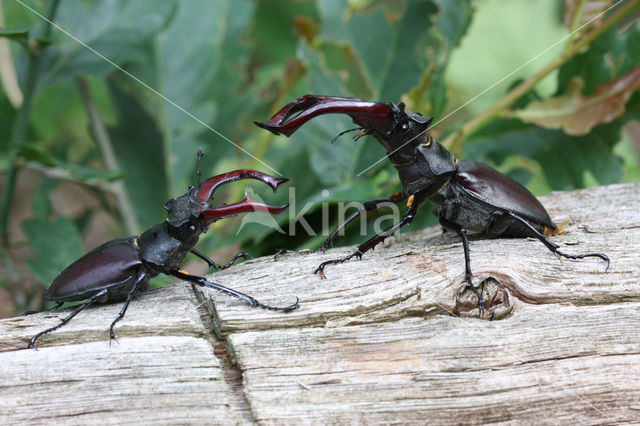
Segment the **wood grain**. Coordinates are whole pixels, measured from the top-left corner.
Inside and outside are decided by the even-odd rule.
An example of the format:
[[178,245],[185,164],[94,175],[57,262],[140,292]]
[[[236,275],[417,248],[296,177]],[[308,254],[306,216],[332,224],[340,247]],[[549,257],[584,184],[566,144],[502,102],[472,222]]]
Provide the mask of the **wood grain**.
[[[604,252],[612,259],[609,271],[599,259],[568,261],[552,255],[537,239],[472,239],[471,258],[475,284],[481,284],[488,310],[479,319],[471,291],[459,292],[464,287],[462,246],[457,237],[436,227],[394,237],[361,260],[328,267],[326,281],[312,274],[318,263],[350,253],[354,247],[334,249],[323,254],[254,259],[210,276],[210,280],[247,293],[270,305],[288,305],[299,295],[301,307],[292,313],[265,311],[220,294],[181,283],[137,295],[116,330],[120,343],[108,343],[108,327],[122,305],[94,306],[82,312],[65,327],[41,338],[38,351],[24,349],[31,335],[53,325],[70,311],[39,314],[0,320],[0,424],[49,423],[365,424],[540,423],[632,423],[640,418],[640,199],[640,184],[553,193],[541,199],[556,223],[567,222],[566,234],[551,237],[566,253]],[[220,340],[211,340],[210,327]]]
[[[115,327],[116,337],[171,335],[203,336],[206,332],[197,309],[196,297],[193,293],[190,284],[183,283],[159,289],[154,289],[136,296],[130,305],[125,316]],[[66,325],[58,330],[37,339],[38,348],[55,345],[64,345],[94,341],[109,342],[109,327],[122,307],[121,303],[88,307]],[[73,310],[69,308],[55,312],[46,312],[0,320],[0,352],[14,350],[25,349],[31,337],[41,331],[57,324]]]
[[0,353],[0,418],[3,424],[60,424],[130,423],[135,424],[180,423],[234,424],[237,419],[230,409],[228,392],[218,360],[213,354],[210,345],[204,339],[182,336],[153,336],[155,337],[123,338],[118,343],[110,346],[103,342],[95,342]]
[[410,318],[387,323],[331,328],[288,329],[275,332],[257,332],[235,333],[229,337],[230,347],[244,375],[245,390],[255,418],[260,423],[268,424],[313,422],[351,424],[387,423],[446,424],[501,422],[605,423],[638,421],[640,410],[640,338],[636,328],[640,323],[640,303],[626,303],[621,305],[591,306],[551,305],[526,307],[507,320],[491,322],[443,316],[428,318]]
[[[216,334],[223,336],[236,332],[312,326],[333,326],[392,321],[411,316],[448,315],[470,309],[476,303],[470,292],[457,301],[458,292],[464,287],[464,256],[459,238],[452,233],[443,234],[440,226],[408,234],[403,234],[364,256],[360,261],[355,260],[326,268],[327,280],[312,274],[319,263],[345,255],[353,251],[354,247],[334,249],[324,254],[284,256],[275,261],[271,258],[262,258],[243,263],[232,269],[215,274],[215,280],[235,289],[249,293],[266,303],[283,305],[291,302],[296,294],[301,300],[301,308],[285,315],[257,309],[249,311],[244,304],[204,289],[204,293],[216,302],[208,305],[212,313]],[[595,258],[573,261],[554,256],[543,244],[533,239],[476,239],[471,241],[471,262],[476,281],[488,280],[494,284],[494,293],[484,294],[485,299],[492,300],[495,292],[507,289],[512,296],[527,303],[542,304],[566,302],[579,305],[616,303],[626,301],[640,301],[640,277],[638,248],[640,244],[640,185],[613,185],[585,190],[550,194],[541,198],[556,223],[566,222],[565,235],[553,236],[552,240],[568,253],[605,252],[611,259],[611,267],[605,272],[605,262]],[[500,304],[496,306],[498,317],[511,311]],[[496,318],[491,312],[487,312],[487,318]]]

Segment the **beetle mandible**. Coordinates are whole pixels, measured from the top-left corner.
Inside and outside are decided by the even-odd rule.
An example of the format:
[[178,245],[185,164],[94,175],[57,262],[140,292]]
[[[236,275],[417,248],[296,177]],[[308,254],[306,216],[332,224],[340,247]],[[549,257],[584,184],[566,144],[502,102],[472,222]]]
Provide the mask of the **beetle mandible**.
[[[124,305],[110,326],[110,339],[115,339],[114,327],[123,317],[134,295],[149,288],[148,280],[161,273],[174,276],[197,285],[214,289],[244,301],[255,307],[281,311],[290,311],[298,308],[299,298],[291,306],[277,307],[264,304],[250,296],[219,284],[211,282],[203,277],[190,274],[180,268],[187,254],[192,253],[208,263],[211,268],[224,269],[232,265],[238,258],[251,256],[246,253],[238,253],[226,265],[218,265],[205,255],[194,249],[201,234],[207,231],[209,225],[215,221],[244,212],[259,211],[276,214],[285,210],[288,206],[272,206],[251,200],[248,196],[236,203],[213,207],[209,203],[214,193],[221,185],[243,179],[253,179],[261,181],[270,186],[274,191],[289,179],[274,177],[254,170],[242,169],[222,174],[208,179],[196,186],[190,186],[187,194],[168,200],[164,207],[168,212],[168,218],[145,231],[139,236],[130,236],[109,241],[87,253],[69,266],[56,277],[44,294],[43,299],[56,302],[54,309],[60,308],[65,302],[84,301],[57,325],[36,334],[30,340],[28,348],[35,348],[35,343],[38,338],[63,326],[81,311],[94,303],[104,303],[124,300]],[[202,153],[199,149],[197,166],[198,182],[200,178],[199,162]]]
[[400,203],[407,199],[407,209],[400,221],[358,246],[356,251],[345,257],[321,263],[315,272],[323,278],[326,265],[341,263],[355,257],[359,258],[401,227],[412,222],[419,206],[426,199],[435,205],[434,212],[443,227],[457,232],[461,236],[465,259],[465,278],[467,285],[478,297],[478,307],[482,310],[482,299],[473,285],[467,231],[475,232],[493,237],[535,237],[555,254],[570,259],[581,259],[587,257],[598,257],[610,265],[610,259],[603,253],[569,254],[560,251],[558,246],[547,238],[559,231],[540,202],[522,185],[490,167],[473,161],[457,159],[427,131],[433,119],[406,110],[404,104],[369,102],[359,98],[307,95],[288,104],[267,121],[254,124],[276,134],[290,136],[306,122],[317,116],[325,114],[348,114],[359,127],[341,133],[337,136],[355,130],[360,130],[355,139],[368,135],[374,136],[386,151],[387,156],[398,173],[403,191],[386,199],[371,200],[341,223],[316,251],[328,249],[339,231],[366,211],[372,211],[389,202]]

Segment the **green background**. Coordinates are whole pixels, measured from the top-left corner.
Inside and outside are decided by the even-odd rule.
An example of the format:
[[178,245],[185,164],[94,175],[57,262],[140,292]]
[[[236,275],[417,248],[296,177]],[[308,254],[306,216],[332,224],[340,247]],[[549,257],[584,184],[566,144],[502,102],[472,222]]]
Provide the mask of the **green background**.
[[[305,217],[318,234],[322,227],[321,202],[330,202],[330,224],[337,224],[336,202],[363,201],[391,194],[401,188],[389,161],[380,162],[360,176],[356,175],[385,155],[381,147],[369,136],[354,143],[346,134],[332,145],[328,142],[341,131],[354,126],[347,117],[325,116],[312,121],[290,138],[277,137],[254,126],[252,120],[265,120],[287,102],[307,93],[352,96],[379,101],[404,101],[410,109],[437,118],[433,133],[441,141],[561,54],[574,39],[569,37],[515,73],[510,73],[571,32],[564,20],[566,5],[559,1],[371,0],[172,1],[142,0],[60,1],[54,22],[145,84],[141,84],[56,28],[43,44],[31,38],[42,20],[18,1],[2,0],[3,34],[10,43],[11,60],[1,59],[16,71],[19,86],[24,88],[30,46],[45,46],[28,119],[27,138],[16,142],[18,178],[9,214],[9,239],[4,245],[0,297],[6,301],[0,315],[42,308],[41,291],[70,262],[105,240],[141,231],[165,218],[164,202],[195,183],[196,149],[203,148],[202,170],[205,177],[239,168],[253,168],[269,173],[282,172],[295,188],[295,212],[313,202]],[[485,162],[518,180],[536,193],[640,180],[637,127],[622,127],[639,117],[639,92],[632,88],[620,114],[608,123],[596,122],[589,133],[575,136],[506,114],[495,117],[465,138],[458,155]],[[571,78],[581,78],[584,98],[639,66],[640,36],[635,18],[637,10],[611,27],[567,62],[553,71],[511,107],[525,110],[533,101],[566,95]],[[260,223],[249,223],[237,233],[241,217],[215,223],[198,247],[221,263],[240,249],[259,255],[271,254],[278,248],[315,248],[323,242],[324,236],[283,235]],[[120,169],[108,170],[91,131],[87,106],[80,95],[78,77],[88,84],[92,101],[104,122]],[[7,96],[6,82],[0,89],[0,171],[7,171],[17,105]],[[138,229],[129,229],[107,186],[115,180],[123,183],[132,205]],[[250,188],[268,204],[285,203],[289,195],[285,186],[275,194],[255,183]],[[215,202],[233,202],[241,199],[246,185],[234,184],[221,191]],[[428,205],[408,230],[436,224]],[[351,233],[335,241],[339,246],[365,240],[355,224]],[[45,14],[46,1],[26,1],[25,5]],[[203,123],[232,140],[261,163],[207,128]],[[274,218],[287,230],[287,213]],[[482,92],[478,99],[449,114]]]

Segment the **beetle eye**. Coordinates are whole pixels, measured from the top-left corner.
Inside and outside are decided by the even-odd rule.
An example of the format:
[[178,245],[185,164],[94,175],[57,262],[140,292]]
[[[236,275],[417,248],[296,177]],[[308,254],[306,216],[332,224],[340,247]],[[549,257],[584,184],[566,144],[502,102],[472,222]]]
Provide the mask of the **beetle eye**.
[[407,123],[403,123],[401,126],[401,128],[403,131],[407,131],[409,129],[409,125]]
[[194,225],[190,225],[189,229],[192,231],[196,231],[194,230],[196,229]]

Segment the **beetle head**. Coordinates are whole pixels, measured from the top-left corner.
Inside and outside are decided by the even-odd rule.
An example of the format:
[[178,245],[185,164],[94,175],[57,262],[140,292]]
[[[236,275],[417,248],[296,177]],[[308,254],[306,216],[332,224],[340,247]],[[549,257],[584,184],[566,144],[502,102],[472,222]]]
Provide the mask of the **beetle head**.
[[277,178],[254,170],[242,169],[215,176],[208,179],[196,186],[191,186],[185,195],[169,200],[164,206],[168,213],[167,221],[171,235],[181,241],[185,241],[206,231],[209,225],[215,221],[241,213],[257,211],[275,214],[285,211],[289,204],[282,206],[273,206],[255,201],[246,196],[243,200],[229,205],[223,204],[214,207],[209,203],[213,198],[214,193],[221,185],[243,179],[253,179],[261,181],[270,186],[275,192],[279,185],[289,180],[285,178]]
[[279,111],[270,119],[264,122],[253,122],[258,126],[274,133],[289,136],[309,120],[319,115],[336,113],[349,115],[360,128],[361,132],[355,138],[371,133],[384,146],[388,153],[406,147],[410,147],[405,151],[412,152],[422,139],[426,139],[427,131],[432,119],[406,110],[404,103],[395,104],[391,103],[370,102],[357,98],[306,95],[288,104]]

